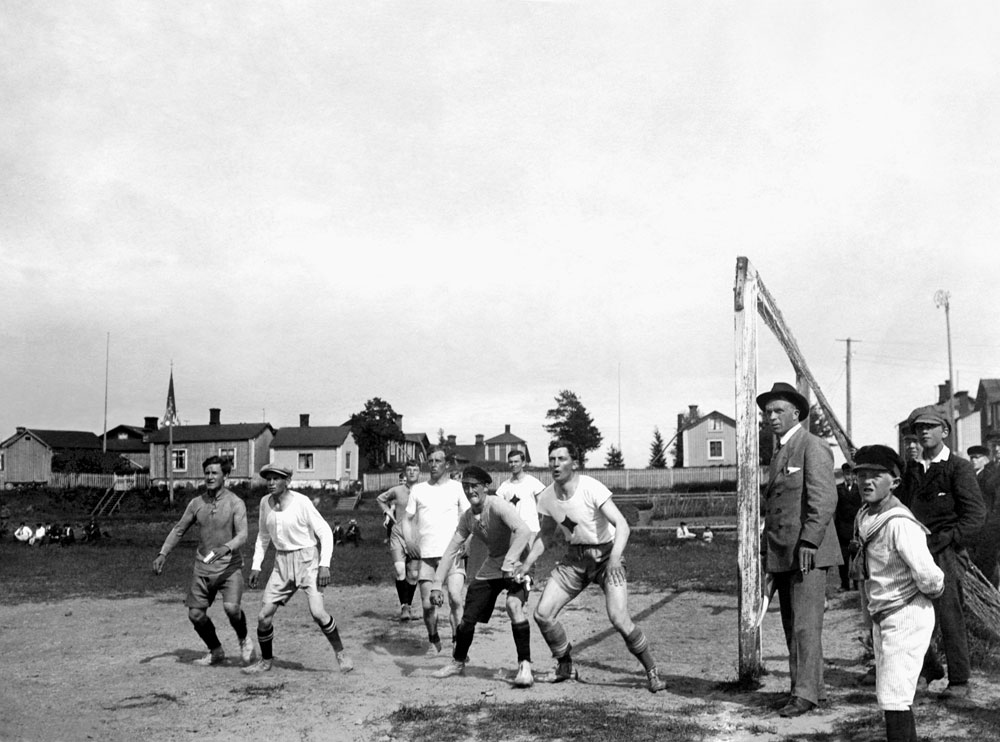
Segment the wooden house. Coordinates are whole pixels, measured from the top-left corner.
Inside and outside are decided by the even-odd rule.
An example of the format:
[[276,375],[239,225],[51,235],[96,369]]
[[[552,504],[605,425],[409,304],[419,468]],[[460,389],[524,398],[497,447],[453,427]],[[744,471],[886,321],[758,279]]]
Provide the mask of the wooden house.
[[179,484],[196,486],[203,481],[202,461],[215,455],[231,459],[232,469],[228,477],[230,482],[249,482],[257,477],[258,470],[270,460],[270,448],[275,432],[271,425],[265,422],[251,423],[221,424],[221,410],[211,407],[209,423],[205,425],[173,425],[173,455],[171,461],[169,454],[170,427],[163,427],[149,435],[151,485],[167,484],[169,471],[166,467],[171,466],[175,486]]
[[[703,416],[679,415],[680,443],[678,448],[683,460],[674,464],[686,468],[710,466],[731,466],[736,464],[736,425],[734,419],[718,411],[714,411]],[[696,411],[698,407],[692,407],[692,411]]]
[[299,427],[283,427],[276,432],[270,446],[270,462],[293,471],[292,486],[325,487],[338,487],[344,489],[359,476],[359,449],[349,426],[310,426],[308,414],[301,414]]
[[84,453],[99,453],[102,449],[101,438],[89,431],[46,430],[18,427],[14,435],[0,443],[0,487],[30,484],[47,484],[51,479],[53,455],[61,454],[73,455]]

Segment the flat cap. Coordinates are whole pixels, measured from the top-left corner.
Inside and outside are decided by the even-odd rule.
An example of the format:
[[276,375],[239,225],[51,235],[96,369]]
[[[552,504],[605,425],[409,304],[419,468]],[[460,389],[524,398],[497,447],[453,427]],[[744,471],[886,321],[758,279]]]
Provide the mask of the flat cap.
[[290,469],[273,464],[268,464],[261,468],[259,473],[262,478],[269,474],[275,475],[285,479],[290,479],[292,476],[292,472]]
[[908,423],[910,427],[919,423],[925,423],[950,427],[947,413],[939,407],[935,405],[928,405],[914,409],[910,414],[908,418]]
[[967,454],[969,457],[978,456],[990,456],[989,450],[987,447],[980,445],[972,445],[967,450]]
[[464,469],[462,475],[462,482],[473,482],[485,485],[488,485],[492,483],[492,479],[488,472],[477,466],[469,466]]
[[897,477],[901,475],[904,469],[904,465],[896,451],[885,445],[871,445],[860,448],[856,453],[854,459],[854,470],[869,470],[884,471],[892,474]]

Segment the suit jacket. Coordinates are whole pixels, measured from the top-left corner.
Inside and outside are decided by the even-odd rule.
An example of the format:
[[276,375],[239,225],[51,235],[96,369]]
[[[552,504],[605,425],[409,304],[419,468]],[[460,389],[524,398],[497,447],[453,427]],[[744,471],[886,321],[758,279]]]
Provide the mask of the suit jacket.
[[997,495],[1000,490],[1000,467],[996,463],[990,462],[976,475],[977,481],[984,499],[987,511],[987,518],[992,514],[997,504]]
[[765,524],[765,572],[780,572],[798,569],[797,546],[804,541],[818,548],[814,566],[821,568],[844,564],[842,558],[833,518],[838,500],[833,468],[833,457],[828,445],[821,439],[801,428],[773,455],[769,469],[769,479],[764,494]]
[[909,462],[904,477],[900,499],[929,530],[928,545],[932,554],[936,554],[951,544],[957,549],[969,546],[983,525],[987,512],[972,464],[951,452],[946,460],[932,463],[925,473],[920,462]]

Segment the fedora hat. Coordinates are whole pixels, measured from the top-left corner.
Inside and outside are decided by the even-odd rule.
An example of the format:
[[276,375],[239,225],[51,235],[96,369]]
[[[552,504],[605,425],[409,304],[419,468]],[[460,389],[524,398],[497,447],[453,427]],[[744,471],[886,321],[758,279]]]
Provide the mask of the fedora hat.
[[809,404],[806,398],[796,390],[795,386],[782,382],[776,382],[770,391],[761,394],[757,396],[756,401],[759,408],[763,411],[769,402],[776,399],[783,399],[788,401],[795,405],[799,412],[799,421],[805,421],[809,414]]

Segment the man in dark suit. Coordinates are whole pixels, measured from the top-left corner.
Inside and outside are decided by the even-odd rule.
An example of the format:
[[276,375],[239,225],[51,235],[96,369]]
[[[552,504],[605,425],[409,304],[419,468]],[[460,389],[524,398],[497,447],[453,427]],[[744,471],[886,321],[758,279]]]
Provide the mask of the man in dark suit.
[[986,517],[984,525],[970,546],[973,560],[976,565],[995,587],[1000,583],[1000,568],[998,568],[998,556],[1000,556],[1000,504],[998,496],[1000,492],[1000,466],[991,461],[989,448],[981,445],[975,445],[967,448],[967,453],[976,472],[976,476],[986,509]]
[[[918,438],[924,453],[919,461],[909,462],[904,476],[900,499],[929,531],[928,546],[935,561],[945,574],[945,590],[941,597],[934,600],[936,620],[940,629],[947,663],[948,687],[940,696],[941,700],[964,699],[969,695],[970,660],[961,593],[961,582],[969,559],[967,548],[984,522],[986,510],[972,464],[952,452],[943,442],[950,426],[947,414],[935,405],[916,408],[908,418],[909,427]],[[934,652],[930,652],[922,674],[928,681],[944,676]]]
[[822,631],[827,570],[843,563],[833,520],[837,502],[832,453],[826,443],[803,427],[808,418],[809,406],[806,398],[790,385],[778,382],[771,390],[757,397],[757,403],[773,433],[778,437],[778,448],[770,462],[768,483],[764,493],[765,530],[763,544],[765,554],[764,569],[774,579],[789,656],[791,691],[789,700],[779,713],[785,717],[799,716],[816,707],[823,693]]
[[854,534],[854,521],[862,503],[860,491],[850,464],[844,463],[841,468],[843,475],[843,482],[837,485],[837,494],[838,500],[835,513],[834,520],[839,545],[844,563],[839,566],[839,573],[842,592],[852,589],[852,583],[849,577],[849,546]]

